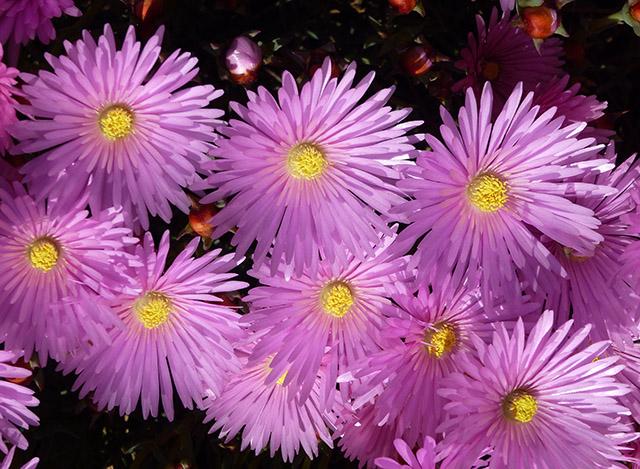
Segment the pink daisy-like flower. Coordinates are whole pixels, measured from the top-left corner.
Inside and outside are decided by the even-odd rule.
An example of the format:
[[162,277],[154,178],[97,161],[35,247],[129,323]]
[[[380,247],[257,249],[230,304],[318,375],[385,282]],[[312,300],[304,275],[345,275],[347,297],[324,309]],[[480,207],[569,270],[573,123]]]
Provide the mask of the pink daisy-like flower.
[[35,349],[44,364],[48,355],[60,362],[90,341],[97,342],[106,340],[105,328],[118,323],[117,317],[107,308],[102,307],[93,299],[98,295],[107,296],[115,294],[111,286],[122,284],[121,273],[117,266],[127,258],[122,249],[133,241],[128,228],[122,227],[122,216],[114,209],[89,217],[85,209],[86,199],[81,199],[71,206],[63,205],[56,201],[36,203],[17,182],[9,191],[0,184],[0,302],[4,306],[0,312],[0,336],[6,348],[24,350],[25,358],[29,358]]
[[320,399],[321,390],[327,377],[325,367],[320,367],[316,375],[316,379],[308,398],[300,399],[299,394],[290,386],[284,385],[285,375],[269,384],[264,383],[270,371],[270,359],[254,364],[248,364],[228,382],[221,396],[210,401],[205,422],[216,420],[209,433],[221,430],[219,436],[228,442],[242,430],[241,452],[249,446],[257,454],[269,445],[271,458],[279,449],[285,462],[293,460],[301,445],[307,455],[312,458],[318,455],[318,443],[319,439],[326,443],[329,447],[333,447],[333,439],[329,430],[335,430],[339,408],[336,402],[333,409],[326,410]]
[[6,380],[6,379],[25,378],[31,375],[31,371],[8,364],[20,357],[19,353],[2,350],[0,354],[0,387],[0,450],[5,453],[9,451],[4,439],[22,449],[27,449],[28,441],[17,427],[26,429],[30,426],[38,425],[39,418],[26,407],[38,406],[39,401],[33,396],[34,392],[26,387]]
[[107,331],[112,343],[108,346],[96,346],[87,354],[70,359],[64,365],[65,374],[74,369],[79,375],[74,385],[74,390],[81,387],[80,398],[94,390],[93,398],[99,408],[119,406],[121,415],[131,413],[140,399],[143,416],[157,416],[160,399],[169,421],[174,417],[173,398],[174,386],[184,406],[191,409],[194,403],[201,409],[206,392],[218,396],[230,373],[240,371],[240,362],[234,352],[233,343],[245,335],[238,324],[239,315],[229,307],[213,303],[221,301],[214,293],[227,292],[246,287],[246,283],[228,280],[236,275],[228,271],[236,265],[232,254],[217,258],[220,250],[214,250],[196,259],[192,257],[198,245],[199,238],[192,240],[163,273],[170,245],[169,232],[165,232],[156,253],[151,235],[146,232],[143,245],[136,248],[136,253],[142,265],[129,268],[128,274],[137,282],[133,292],[120,294],[112,303],[112,308],[125,325],[124,329],[116,327]]
[[395,455],[394,440],[403,438],[404,427],[399,421],[391,420],[382,425],[375,424],[375,409],[374,404],[370,403],[352,413],[347,415],[339,430],[341,436],[338,444],[348,459],[352,461],[357,458],[359,468],[366,466],[373,467],[374,460],[379,457],[390,457]]
[[[16,68],[7,67],[4,63],[0,62],[0,151],[0,155],[4,155],[6,151],[14,144],[7,131],[7,127],[17,121],[15,106],[17,103],[13,96],[21,94],[15,86],[17,82],[16,78],[19,72]],[[3,59],[4,49],[0,43],[0,61]]]
[[459,126],[443,107],[441,132],[444,144],[428,134],[427,141],[433,150],[419,156],[416,167],[409,170],[410,177],[397,183],[416,198],[398,207],[412,223],[397,237],[398,247],[407,249],[421,237],[416,253],[409,262],[409,268],[419,267],[418,276],[426,284],[434,268],[438,279],[455,270],[455,276],[473,279],[480,275],[484,301],[490,306],[490,295],[499,292],[511,301],[521,296],[521,281],[525,281],[535,291],[549,292],[557,287],[557,275],[567,275],[558,262],[532,232],[532,228],[582,255],[588,255],[603,238],[597,231],[599,223],[592,210],[573,203],[569,196],[603,196],[617,191],[607,186],[566,180],[611,168],[608,159],[596,159],[601,146],[592,146],[593,139],[576,139],[584,124],[562,125],[563,118],[553,119],[553,109],[538,116],[538,109],[531,106],[532,92],[522,99],[522,86],[516,87],[495,121],[491,120],[493,97],[491,86],[486,84],[478,104],[472,88],[467,91],[465,105],[458,114]]
[[418,449],[415,456],[410,446],[404,440],[400,439],[394,440],[394,446],[397,452],[404,460],[408,464],[401,464],[387,457],[376,458],[374,462],[380,469],[435,469],[435,461],[436,455],[435,451],[436,443],[432,437],[426,436],[424,440],[423,446]]
[[[638,316],[640,312],[640,292],[636,291],[621,272],[624,264],[620,259],[625,249],[635,240],[627,234],[628,223],[624,220],[625,216],[635,208],[636,204],[632,199],[631,194],[640,176],[640,161],[633,165],[634,154],[613,171],[585,178],[585,181],[610,186],[618,190],[615,194],[603,197],[581,197],[576,201],[581,205],[593,210],[601,224],[597,229],[604,239],[585,255],[577,254],[571,249],[554,242],[549,242],[548,246],[568,274],[567,279],[561,281],[561,289],[551,293],[546,307],[558,312],[557,322],[562,323],[568,319],[570,311],[577,327],[591,322],[594,326],[592,334],[597,340],[610,339],[610,330],[624,329],[634,336],[638,335]],[[616,160],[613,142],[607,149],[606,156],[613,165]]]
[[538,83],[546,83],[554,76],[564,75],[561,68],[564,62],[561,58],[563,48],[558,38],[550,38],[544,41],[537,51],[532,39],[519,28],[512,26],[514,19],[507,13],[499,21],[497,9],[493,8],[488,28],[480,15],[476,16],[478,35],[477,39],[471,32],[468,37],[469,48],[461,51],[462,59],[456,63],[456,67],[466,70],[467,76],[452,86],[453,92],[471,87],[478,95],[485,82],[491,82],[494,93],[496,111],[500,109],[518,83],[522,81],[524,92],[533,91]]
[[[15,452],[15,446],[11,448],[5,457],[0,464],[0,469],[10,469],[13,459]],[[35,469],[40,459],[36,457],[32,459],[22,466],[20,469]]]
[[72,16],[80,16],[82,12],[74,6],[74,0],[3,0],[0,4],[0,43],[4,44],[10,41],[16,44],[25,44],[30,40],[34,39],[37,33],[38,38],[42,43],[47,44],[56,37],[56,31],[50,19],[62,16],[63,13]]
[[19,121],[11,130],[12,135],[21,142],[12,151],[29,153],[47,150],[42,154],[22,167],[26,182],[34,194],[71,200],[87,189],[92,212],[113,206],[124,206],[124,215],[137,217],[137,221],[144,229],[149,225],[147,210],[169,222],[172,214],[169,202],[188,213],[190,203],[182,189],[200,178],[196,173],[208,159],[206,155],[214,138],[213,130],[223,111],[203,108],[223,93],[209,85],[197,86],[176,91],[197,75],[196,60],[187,53],[173,52],[147,80],[161,52],[162,26],[142,49],[132,25],[128,30],[121,50],[117,50],[111,27],[107,24],[97,44],[86,30],[82,39],[74,44],[65,41],[67,55],[59,58],[46,56],[54,72],[41,71],[38,76],[22,74],[27,83],[22,89],[31,104],[17,108],[25,114],[40,119]]
[[615,462],[624,459],[620,445],[636,438],[630,427],[620,422],[621,416],[630,414],[628,409],[619,404],[616,398],[629,392],[629,388],[615,379],[623,367],[616,364],[617,357],[597,358],[609,347],[609,341],[599,342],[585,348],[580,347],[587,337],[590,327],[585,327],[568,337],[572,321],[567,322],[552,333],[553,313],[546,310],[526,340],[523,323],[519,320],[511,337],[503,325],[498,325],[491,346],[475,339],[477,358],[467,353],[459,362],[460,370],[443,379],[443,387],[439,392],[450,401],[445,407],[451,417],[438,428],[446,434],[438,447],[444,460],[442,468],[468,468],[487,446],[493,448],[490,464],[492,468],[567,468],[567,462],[578,468],[596,468],[625,467]]
[[[589,123],[603,116],[608,102],[600,102],[594,95],[586,96],[578,94],[580,87],[579,82],[568,88],[569,75],[565,75],[561,78],[555,77],[545,83],[538,83],[534,90],[533,106],[540,106],[540,114],[552,107],[556,107],[556,116],[565,116],[565,124],[584,122]],[[587,126],[579,136],[584,137],[592,136],[600,143],[607,143],[610,137],[614,135],[614,131]]]
[[250,273],[264,285],[251,290],[245,299],[251,306],[251,312],[242,319],[251,323],[252,329],[260,333],[262,337],[255,347],[249,362],[260,362],[273,355],[272,370],[265,384],[270,385],[286,373],[284,384],[299,389],[302,401],[307,396],[316,382],[316,376],[323,360],[329,358],[327,388],[323,394],[323,403],[330,403],[339,371],[368,354],[379,349],[384,342],[381,334],[384,324],[382,312],[383,305],[388,303],[392,284],[397,283],[401,289],[400,277],[405,265],[405,259],[390,257],[386,251],[391,239],[387,239],[383,245],[377,248],[376,256],[363,262],[351,255],[344,268],[339,263],[321,262],[315,279],[306,274],[287,281],[283,266],[272,277],[266,267]]
[[415,137],[405,135],[419,122],[400,122],[409,114],[410,109],[392,111],[386,104],[394,88],[382,90],[358,105],[373,80],[373,72],[352,88],[356,72],[354,62],[349,66],[341,80],[331,77],[331,61],[327,58],[322,67],[300,91],[293,76],[285,71],[277,101],[265,88],[259,88],[258,93],[248,92],[249,100],[247,107],[232,102],[232,108],[243,120],[231,120],[229,126],[219,130],[229,138],[219,140],[208,168],[214,171],[201,188],[213,187],[217,189],[201,200],[205,203],[235,195],[214,218],[214,238],[237,226],[237,231],[232,241],[240,255],[256,240],[257,244],[253,258],[256,269],[266,262],[270,263],[273,275],[282,260],[299,277],[309,267],[312,277],[320,259],[344,262],[347,253],[363,258],[373,253],[372,246],[378,244],[381,234],[391,235],[386,216],[390,208],[403,200],[394,183],[401,175],[392,165],[413,152]]
[[370,401],[375,395],[379,395],[375,403],[376,415],[374,422],[379,425],[390,420],[396,420],[406,429],[403,438],[411,447],[427,435],[436,435],[436,428],[445,418],[446,414],[443,410],[444,400],[437,392],[442,379],[458,369],[457,363],[460,354],[468,353],[472,346],[472,338],[477,336],[489,341],[496,319],[513,321],[521,316],[540,309],[536,304],[525,304],[517,308],[511,307],[504,311],[498,310],[488,314],[479,300],[479,292],[462,287],[454,288],[444,285],[432,293],[422,287],[415,296],[407,293],[392,296],[392,300],[402,307],[397,316],[386,319],[383,335],[393,340],[383,350],[374,353],[354,364],[352,372],[340,377],[339,381],[350,378],[358,382],[352,395],[355,399],[352,405],[357,408]]

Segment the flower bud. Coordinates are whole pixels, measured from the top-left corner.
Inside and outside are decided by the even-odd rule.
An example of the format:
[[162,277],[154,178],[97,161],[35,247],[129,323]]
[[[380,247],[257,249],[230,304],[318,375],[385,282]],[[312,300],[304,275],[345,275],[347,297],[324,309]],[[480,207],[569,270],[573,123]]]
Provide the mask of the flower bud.
[[163,0],[131,0],[134,14],[144,23],[152,22],[160,17],[164,12]]
[[427,44],[423,44],[412,47],[403,53],[400,58],[400,64],[403,71],[406,75],[414,77],[422,75],[428,72],[436,60],[437,55],[433,48]]
[[550,36],[555,32],[559,25],[558,14],[555,10],[545,6],[539,6],[537,7],[531,7],[523,8],[520,15],[521,25],[522,28],[526,34],[535,39],[544,39]]
[[629,13],[632,19],[633,18],[636,22],[640,23],[640,1],[636,1],[629,5]]
[[189,224],[194,232],[205,238],[211,237],[215,227],[208,223],[211,219],[218,211],[214,203],[201,205],[196,200],[192,198],[192,206],[189,215]]
[[390,5],[396,9],[398,13],[402,15],[410,13],[415,8],[416,4],[416,0],[388,0]]
[[226,65],[234,81],[239,84],[246,85],[253,83],[257,77],[257,73],[262,62],[262,50],[250,39],[243,36],[239,36],[232,41],[227,51],[225,59]]

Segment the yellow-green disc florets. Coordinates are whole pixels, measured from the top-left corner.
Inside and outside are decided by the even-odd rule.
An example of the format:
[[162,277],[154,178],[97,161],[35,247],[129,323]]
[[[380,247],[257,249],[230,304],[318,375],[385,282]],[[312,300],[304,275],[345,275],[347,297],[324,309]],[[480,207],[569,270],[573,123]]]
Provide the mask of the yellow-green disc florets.
[[160,326],[166,322],[169,316],[173,311],[171,299],[161,292],[153,291],[149,291],[135,302],[134,307],[135,312],[146,329],[154,329]]
[[349,310],[354,303],[354,295],[352,290],[348,283],[340,281],[333,281],[328,283],[323,287],[321,295],[321,305],[325,312],[339,318],[344,316]]
[[496,176],[488,173],[481,173],[474,178],[467,186],[467,194],[470,201],[479,209],[486,212],[493,212],[503,207],[508,200],[507,193],[507,185],[503,180]]
[[133,132],[134,118],[133,112],[127,107],[123,105],[113,105],[104,109],[100,114],[98,119],[100,130],[107,139],[114,141],[124,138]]
[[316,178],[323,174],[328,163],[324,152],[316,145],[312,143],[300,143],[289,150],[287,164],[290,174],[296,178],[302,178],[307,180],[311,180]]
[[52,269],[58,264],[60,256],[60,246],[53,238],[47,237],[41,237],[32,242],[28,247],[27,250],[28,259],[32,267],[40,270],[45,273]]
[[520,390],[517,390],[510,393],[504,398],[502,406],[503,413],[509,420],[524,423],[531,421],[536,413],[538,407],[536,399],[528,392]]
[[450,352],[452,348],[456,345],[456,336],[455,331],[452,325],[445,323],[439,323],[434,325],[434,329],[427,330],[424,337],[424,342],[432,345],[425,345],[425,346],[429,353],[438,357],[436,358],[442,358],[442,356]]

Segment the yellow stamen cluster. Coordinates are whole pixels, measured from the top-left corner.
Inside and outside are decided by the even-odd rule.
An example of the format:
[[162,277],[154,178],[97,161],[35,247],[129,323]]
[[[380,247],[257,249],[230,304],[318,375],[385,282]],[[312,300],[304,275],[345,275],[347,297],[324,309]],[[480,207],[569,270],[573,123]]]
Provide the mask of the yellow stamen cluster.
[[171,300],[165,294],[155,291],[149,291],[135,302],[134,309],[139,319],[147,329],[154,329],[160,326],[166,322],[173,309]]
[[500,67],[498,63],[493,61],[486,61],[482,67],[481,74],[484,79],[488,81],[492,81],[498,77],[500,71]]
[[45,273],[54,268],[58,263],[60,255],[60,248],[57,242],[53,239],[49,237],[41,237],[32,242],[27,249],[28,258],[32,267],[39,269]]
[[287,165],[292,176],[296,178],[303,178],[307,180],[311,180],[316,178],[322,174],[328,164],[327,160],[324,154],[317,145],[310,143],[302,143],[295,146],[289,151]]
[[99,123],[100,129],[105,137],[110,140],[113,141],[124,138],[133,132],[133,123],[134,119],[133,112],[125,106],[121,105],[113,105],[103,110],[99,116]]
[[529,393],[525,391],[517,390],[507,395],[503,401],[503,413],[509,420],[525,423],[531,421],[537,411],[538,407],[536,399]]
[[467,194],[471,202],[482,211],[489,212],[495,211],[503,207],[507,201],[507,184],[499,178],[491,174],[485,173],[481,173],[472,180],[467,187]]
[[321,294],[321,303],[325,312],[339,318],[344,316],[349,310],[354,303],[354,299],[352,291],[350,287],[347,283],[339,281],[333,281],[325,285]]
[[564,254],[567,259],[578,262],[581,262],[585,260],[590,258],[592,256],[586,256],[576,255],[574,249],[563,246],[562,248]]
[[448,353],[449,353],[456,343],[456,337],[454,329],[450,324],[442,323],[434,324],[434,329],[430,329],[425,333],[424,340],[427,343],[432,345],[424,345],[430,354],[435,355],[439,358]]

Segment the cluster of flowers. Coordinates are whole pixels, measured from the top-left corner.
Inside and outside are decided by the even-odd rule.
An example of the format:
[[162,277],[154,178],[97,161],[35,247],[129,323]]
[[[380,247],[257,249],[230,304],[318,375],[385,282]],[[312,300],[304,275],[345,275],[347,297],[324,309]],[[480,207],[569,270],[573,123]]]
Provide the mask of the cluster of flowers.
[[[494,468],[624,467],[622,461],[635,461],[636,422],[640,422],[639,292],[640,168],[631,158],[617,167],[612,135],[587,124],[601,116],[606,104],[580,94],[562,73],[561,43],[552,37],[536,47],[506,11],[501,20],[495,10],[487,26],[478,16],[478,35],[471,34],[458,66],[468,73],[455,87],[467,95],[456,119],[443,107],[440,137],[410,133],[420,122],[405,120],[411,109],[394,110],[386,105],[394,89],[384,89],[365,99],[373,72],[355,84],[356,66],[352,63],[340,78],[333,78],[329,59],[300,89],[292,75],[285,72],[276,98],[264,88],[248,93],[248,104],[231,104],[239,118],[221,122],[222,111],[207,106],[222,93],[210,85],[185,87],[199,71],[191,54],[174,51],[152,74],[161,50],[162,28],[142,47],[130,27],[120,49],[108,24],[97,42],[87,33],[76,43],[65,42],[66,55],[46,57],[52,71],[21,75],[24,85],[16,88],[17,70],[3,65],[0,71],[0,150],[16,154],[38,154],[18,170],[0,159],[0,337],[7,351],[0,352],[0,376],[13,379],[29,373],[7,363],[19,357],[57,360],[61,372],[78,374],[75,387],[103,408],[129,414],[140,404],[143,415],[174,417],[174,391],[184,407],[205,409],[213,431],[228,440],[241,433],[243,446],[291,460],[301,448],[311,457],[317,455],[320,440],[330,446],[337,440],[347,457],[385,468],[399,468],[398,454],[412,467],[467,468],[487,462]],[[186,212],[190,206],[184,187],[203,196],[201,203],[225,203],[211,221],[213,239],[233,230],[233,254],[216,249],[194,258],[200,240],[196,236],[168,266],[170,239],[167,231],[156,248],[149,230],[149,214],[171,221],[171,204]],[[31,391],[15,383],[0,381],[0,436],[22,449],[28,444],[17,428],[37,424],[37,417],[26,407],[38,405]],[[222,303],[220,294],[247,288],[229,272],[251,251],[252,275],[260,284],[245,295],[248,315]],[[426,141],[429,151],[418,151],[416,144]]]

